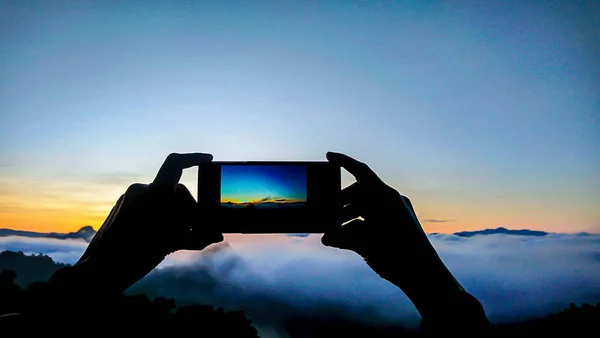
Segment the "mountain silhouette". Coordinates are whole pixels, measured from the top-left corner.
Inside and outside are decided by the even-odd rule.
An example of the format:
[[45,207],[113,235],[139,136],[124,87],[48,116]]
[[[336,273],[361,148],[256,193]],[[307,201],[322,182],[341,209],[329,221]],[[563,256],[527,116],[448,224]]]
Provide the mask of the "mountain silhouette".
[[545,236],[549,234],[548,232],[533,230],[522,229],[518,230],[513,230],[507,229],[503,227],[499,227],[495,229],[488,229],[473,231],[469,231],[455,232],[454,235],[462,237],[470,237],[478,235],[483,235],[504,234],[510,235],[529,236]]
[[66,239],[78,239],[83,240],[87,242],[91,241],[96,232],[91,226],[84,226],[75,232],[63,233],[58,233],[54,232],[46,233],[8,229],[4,228],[0,230],[0,237],[16,236],[34,238],[43,238]]
[[[96,232],[91,226],[84,226],[75,232],[63,233],[58,233],[54,232],[46,233],[8,229],[6,228],[0,229],[0,237],[17,236],[33,238],[75,239],[83,240],[87,242],[91,241]],[[552,233],[543,231],[523,229],[514,230],[501,227],[493,229],[485,229],[481,230],[456,232],[452,234],[461,237],[472,237],[478,235],[490,235],[499,234],[525,236],[535,236],[539,237],[548,235]],[[275,208],[286,207],[291,208],[303,206],[305,203],[300,202],[282,203],[276,203],[270,202],[255,204],[253,203],[239,204],[228,202],[223,204],[228,205],[228,207],[249,209],[258,208]],[[289,234],[289,236],[296,237],[305,237],[309,234]],[[589,236],[589,233],[583,232],[574,234],[578,236]],[[430,233],[430,235],[436,235],[440,233]]]

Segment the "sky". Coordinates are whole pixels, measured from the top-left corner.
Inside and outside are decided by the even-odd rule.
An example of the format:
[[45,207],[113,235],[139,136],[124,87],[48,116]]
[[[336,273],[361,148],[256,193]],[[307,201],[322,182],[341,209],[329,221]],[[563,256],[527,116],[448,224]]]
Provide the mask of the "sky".
[[283,166],[267,165],[221,165],[221,203],[232,202],[237,203],[241,203],[263,201],[275,201],[306,202],[307,186],[306,166],[287,165]]
[[[0,227],[41,231],[73,231],[87,224],[98,228],[122,192],[133,182],[150,182],[166,156],[173,152],[209,152],[218,160],[323,160],[327,151],[343,152],[366,163],[387,183],[411,199],[426,232],[450,232],[502,226],[561,232],[600,232],[600,103],[598,6],[591,2],[552,1],[454,2],[420,1],[224,1],[187,2],[139,1],[2,1],[0,12]],[[195,194],[196,170],[186,170],[182,181]],[[345,173],[342,185],[349,185],[353,178]]]

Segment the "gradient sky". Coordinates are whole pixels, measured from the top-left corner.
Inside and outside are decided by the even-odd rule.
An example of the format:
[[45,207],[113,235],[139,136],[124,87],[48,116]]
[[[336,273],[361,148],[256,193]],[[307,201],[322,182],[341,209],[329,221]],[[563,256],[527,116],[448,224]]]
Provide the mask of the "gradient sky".
[[283,166],[261,165],[223,165],[221,168],[221,202],[232,202],[237,203],[254,202],[266,199],[269,201],[285,199],[291,201],[306,201],[306,189],[307,185],[306,166],[301,166],[287,165]]
[[[133,182],[150,182],[169,152],[211,152],[217,160],[322,160],[327,150],[344,152],[369,164],[387,183],[411,198],[427,232],[448,232],[500,226],[566,232],[586,231],[600,232],[600,103],[598,6],[579,2],[536,2],[508,1],[467,5],[468,2],[350,1],[201,1],[194,3],[155,1],[77,1],[2,1],[0,10],[0,227],[41,231],[71,231],[88,224],[98,228],[121,193]],[[195,195],[195,170],[187,170],[182,180]],[[344,175],[344,185],[351,183],[350,175]]]

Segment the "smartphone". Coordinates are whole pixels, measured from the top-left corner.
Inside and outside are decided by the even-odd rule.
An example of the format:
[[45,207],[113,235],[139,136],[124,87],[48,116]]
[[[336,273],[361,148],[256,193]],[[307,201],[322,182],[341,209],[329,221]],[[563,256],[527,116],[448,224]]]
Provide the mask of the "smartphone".
[[198,187],[198,204],[203,216],[220,229],[222,233],[243,233],[248,234],[275,233],[323,233],[332,227],[341,225],[340,216],[341,168],[328,162],[212,162],[199,166]]

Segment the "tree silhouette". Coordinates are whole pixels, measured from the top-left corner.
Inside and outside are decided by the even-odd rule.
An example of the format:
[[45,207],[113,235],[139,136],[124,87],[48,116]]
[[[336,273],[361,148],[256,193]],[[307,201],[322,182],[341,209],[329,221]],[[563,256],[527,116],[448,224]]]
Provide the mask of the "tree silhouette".
[[68,265],[54,262],[51,258],[43,254],[35,255],[26,255],[21,251],[16,252],[8,251],[0,252],[0,271],[5,270],[10,270],[16,272],[17,276],[14,282],[23,289],[33,282],[42,281],[47,281],[54,272],[59,269]]
[[[200,337],[207,332],[219,332],[219,336],[232,337],[258,337],[256,330],[241,311],[225,312],[221,308],[216,309],[211,306],[195,304],[177,307],[174,300],[160,297],[151,300],[144,294],[121,296],[112,303],[110,308],[103,308],[99,311],[110,313],[102,320],[111,319],[107,326],[133,328],[138,332],[150,332],[156,329],[169,329],[171,333],[178,333],[197,332]],[[16,272],[5,270],[0,273],[0,315],[16,313],[25,313],[36,306],[37,301],[46,302],[47,282],[34,282],[24,289],[15,284]]]

